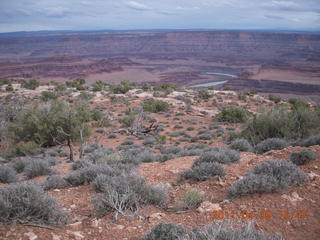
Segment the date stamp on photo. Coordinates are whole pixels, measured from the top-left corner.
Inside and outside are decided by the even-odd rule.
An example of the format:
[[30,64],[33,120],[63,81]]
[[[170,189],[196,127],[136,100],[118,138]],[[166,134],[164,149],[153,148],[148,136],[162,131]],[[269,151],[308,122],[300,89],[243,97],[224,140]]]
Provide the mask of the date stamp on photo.
[[266,220],[274,218],[289,219],[301,219],[306,218],[310,215],[309,214],[308,210],[303,209],[299,210],[270,210],[266,209],[256,210],[237,210],[234,209],[230,210],[216,210],[212,212],[212,219],[214,220],[235,219],[244,219],[242,220],[249,219],[247,220],[256,219],[264,219]]

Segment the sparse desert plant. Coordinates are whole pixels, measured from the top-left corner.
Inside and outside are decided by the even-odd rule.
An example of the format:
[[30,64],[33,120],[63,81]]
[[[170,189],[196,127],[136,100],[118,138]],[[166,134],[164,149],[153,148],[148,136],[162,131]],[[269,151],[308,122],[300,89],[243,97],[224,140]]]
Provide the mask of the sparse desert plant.
[[91,86],[92,90],[93,91],[95,92],[102,91],[106,85],[105,83],[100,80],[95,81]]
[[189,179],[193,181],[204,181],[213,178],[218,177],[222,177],[226,174],[225,170],[221,164],[214,162],[204,162],[197,164],[195,164],[191,167],[192,168],[181,173],[181,179]]
[[231,105],[230,106],[224,107],[219,114],[218,114],[213,118],[216,120],[221,122],[238,123],[242,123],[248,120],[248,118],[250,115],[248,111],[246,109],[239,107]]
[[4,224],[5,223],[33,223],[37,224],[57,226],[61,226],[65,225],[68,221],[68,216],[62,209],[58,204],[55,199],[45,194],[44,193],[40,186],[30,183],[22,183],[20,184],[13,184],[6,187],[0,189],[0,222]]
[[31,80],[24,80],[21,86],[24,88],[32,90],[34,90],[38,87],[40,86],[40,82],[38,80],[34,79],[29,79]]
[[290,156],[290,161],[297,165],[302,165],[306,164],[311,161],[316,159],[316,157],[315,153],[311,150],[307,149],[304,149],[298,152],[292,152]]
[[11,167],[3,165],[0,165],[0,183],[11,183],[19,181],[19,180],[16,175],[16,171]]
[[149,112],[155,113],[164,112],[168,112],[170,110],[170,106],[169,103],[160,100],[156,100],[151,98],[149,99],[144,100],[142,107],[144,111]]
[[272,95],[270,94],[268,97],[271,102],[272,100],[275,104],[279,104],[277,103],[281,102],[281,97],[280,96]]
[[237,139],[233,140],[229,146],[232,149],[243,152],[252,152],[253,150],[253,148],[251,144],[250,144],[248,140],[244,139]]
[[28,163],[28,160],[30,159],[24,158],[16,158],[12,160],[12,167],[19,173],[23,172],[25,168],[25,167]]
[[46,102],[52,100],[57,99],[58,97],[58,96],[55,92],[49,91],[45,91],[41,92],[41,97],[40,97],[42,101]]
[[46,191],[53,189],[58,189],[65,188],[67,185],[66,181],[60,176],[58,175],[50,175],[52,176],[48,176],[46,180],[41,183],[42,188]]
[[85,90],[85,86],[84,86],[86,82],[85,79],[81,78],[76,78],[78,79],[75,79],[71,81],[67,81],[65,82],[66,86],[75,88],[79,91]]
[[27,141],[29,142],[20,142],[10,145],[12,146],[8,148],[5,153],[7,157],[25,156],[30,156],[35,155],[40,153],[40,149],[38,144],[32,141]]
[[145,237],[140,240],[179,240],[186,236],[186,230],[181,226],[175,223],[160,223],[151,229],[149,233],[147,233]]
[[[145,205],[150,204],[161,206],[165,203],[166,195],[162,189],[155,187],[146,184],[144,179],[136,175],[122,175],[114,177],[98,177],[95,182],[95,186],[99,186],[99,190],[103,192],[92,199],[95,205],[96,212],[98,216],[102,216],[108,213],[116,211],[116,212],[121,214],[125,214],[125,211],[135,211],[141,207]],[[96,182],[101,181],[98,183]]]
[[255,152],[259,153],[260,154],[267,152],[271,150],[280,150],[287,147],[289,145],[287,141],[283,139],[277,138],[270,138],[258,143],[255,147]]
[[150,151],[144,151],[140,153],[137,157],[142,162],[155,162],[157,160],[157,156],[154,153]]
[[214,162],[224,164],[228,164],[238,162],[240,159],[240,155],[238,151],[231,149],[223,147],[215,147],[208,151],[205,152],[196,160],[195,164],[197,164],[205,162]]
[[304,184],[307,180],[307,177],[303,171],[299,169],[296,165],[288,161],[280,160],[269,160],[255,167],[250,171],[239,181],[230,187],[228,191],[228,196],[231,198],[236,198],[245,195],[256,193],[270,193],[279,192],[290,186],[295,186]]
[[176,84],[172,83],[163,83],[161,84],[160,84],[156,86],[154,86],[153,90],[156,91],[160,91],[164,92],[169,93],[177,89],[179,87]]
[[72,171],[73,170],[77,170],[88,167],[92,166],[92,163],[89,161],[85,159],[80,159],[75,161],[74,161],[71,166]]
[[158,141],[152,136],[147,136],[149,137],[145,137],[143,143],[143,145],[151,147]]
[[114,133],[110,133],[108,136],[109,139],[113,139],[117,138],[117,134]]
[[43,160],[37,159],[29,159],[23,171],[24,175],[29,179],[36,178],[34,177],[41,176],[51,174],[53,171],[50,167],[49,163]]
[[236,226],[230,222],[226,221],[224,222],[218,222],[215,224],[207,226],[203,228],[195,228],[189,232],[188,237],[184,238],[186,240],[250,240],[284,240],[281,235],[277,233],[273,236],[269,236],[265,233],[256,229],[252,221],[246,224],[239,224]]
[[110,85],[110,90],[111,88],[112,93],[117,94],[124,94],[128,92],[129,90],[133,89],[134,85],[135,84],[128,81],[121,81],[121,83],[116,85]]
[[182,200],[186,205],[189,209],[193,209],[198,207],[202,202],[203,200],[204,194],[201,190],[195,189],[190,189],[186,191],[186,192],[183,196]]
[[320,134],[316,134],[318,135],[313,135],[305,139],[302,140],[297,144],[304,147],[308,147],[316,145],[320,145]]

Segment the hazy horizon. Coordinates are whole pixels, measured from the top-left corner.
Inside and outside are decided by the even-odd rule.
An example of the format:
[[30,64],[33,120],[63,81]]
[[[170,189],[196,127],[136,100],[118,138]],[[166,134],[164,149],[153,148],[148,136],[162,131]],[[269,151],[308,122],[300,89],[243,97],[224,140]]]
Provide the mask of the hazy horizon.
[[188,0],[184,1],[178,0],[164,0],[160,2],[152,0],[120,0],[116,2],[107,0],[45,0],[41,1],[33,0],[13,0],[0,3],[0,33],[28,31],[73,31],[138,30],[236,30],[315,31],[320,31],[320,5],[318,0],[275,0],[265,1],[253,0],[249,2],[245,0]]

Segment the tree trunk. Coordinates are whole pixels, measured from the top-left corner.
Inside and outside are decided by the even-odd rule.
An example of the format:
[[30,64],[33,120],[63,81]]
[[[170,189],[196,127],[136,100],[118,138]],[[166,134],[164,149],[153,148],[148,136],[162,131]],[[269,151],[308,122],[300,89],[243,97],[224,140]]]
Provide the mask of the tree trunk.
[[72,143],[69,137],[67,142],[69,149],[70,152],[69,157],[69,159],[72,163],[74,160],[73,148]]

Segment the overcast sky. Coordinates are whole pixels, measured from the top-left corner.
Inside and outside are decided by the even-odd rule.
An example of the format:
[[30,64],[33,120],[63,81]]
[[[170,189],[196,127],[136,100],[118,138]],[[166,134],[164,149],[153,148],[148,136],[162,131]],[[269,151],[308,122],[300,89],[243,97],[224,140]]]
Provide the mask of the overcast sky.
[[297,30],[320,30],[320,0],[0,0],[0,32],[50,30],[91,30],[114,29],[192,29],[196,28],[217,29],[274,29]]

